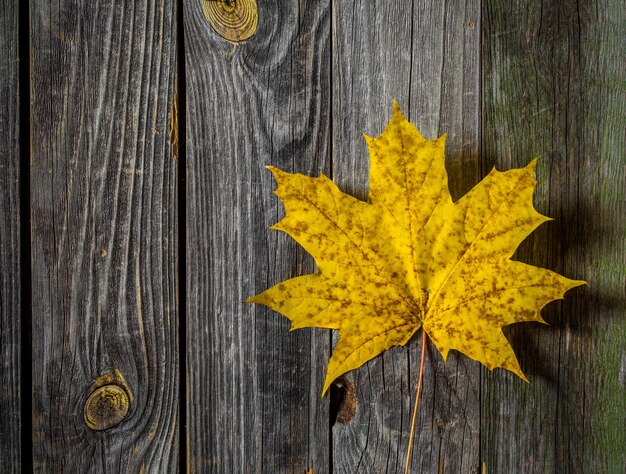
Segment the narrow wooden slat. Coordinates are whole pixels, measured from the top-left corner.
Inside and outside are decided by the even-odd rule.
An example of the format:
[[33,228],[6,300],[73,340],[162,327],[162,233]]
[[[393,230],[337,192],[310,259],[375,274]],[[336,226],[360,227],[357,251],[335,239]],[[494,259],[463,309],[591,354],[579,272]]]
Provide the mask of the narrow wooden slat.
[[18,182],[19,174],[19,137],[18,46],[18,2],[14,0],[0,1],[0,362],[0,472],[20,472],[21,462],[20,441],[21,437],[20,364],[20,314],[21,308],[20,285],[20,211]]
[[188,465],[190,472],[306,472],[327,472],[329,464],[328,400],[320,398],[329,348],[329,332],[309,329],[288,333],[288,320],[257,305],[244,305],[243,300],[286,278],[313,271],[312,259],[285,235],[267,229],[283,215],[282,205],[272,193],[276,184],[264,164],[316,176],[328,166],[330,97],[329,12],[328,1],[281,1],[258,2],[258,31],[246,42],[234,46],[216,33],[204,17],[200,2],[185,2],[185,47],[187,114],[187,253]]
[[558,271],[572,278],[586,279],[591,287],[573,289],[562,302],[549,304],[542,313],[551,326],[522,324],[506,331],[516,350],[523,369],[531,381],[530,386],[513,376],[484,373],[482,388],[482,459],[488,472],[624,472],[626,396],[624,382],[626,331],[624,288],[624,265],[626,226],[624,117],[626,109],[623,81],[626,70],[623,59],[625,9],[623,2],[599,1],[526,1],[504,2],[485,0],[483,12],[483,130],[485,159],[501,168],[524,165],[538,155],[536,208],[556,220],[543,225],[524,245],[515,258]]
[[[392,98],[396,98],[408,118],[430,139],[448,131],[446,161],[453,197],[458,198],[480,180],[479,131],[479,68],[480,10],[478,1],[380,2],[373,4],[362,2],[337,2],[333,14],[333,158],[333,176],[342,189],[363,198],[367,195],[369,161],[366,146],[360,131],[377,136],[390,118]],[[349,375],[354,382],[357,398],[356,417],[346,424],[337,423],[333,429],[333,456],[334,472],[403,472],[410,431],[411,412],[417,383],[422,344],[416,339],[405,348],[392,349]],[[420,406],[410,472],[477,472],[479,457],[479,366],[468,359],[451,353],[446,365],[431,343],[426,360],[424,389]]]
[[170,141],[175,85],[175,2],[142,0],[119,2],[61,0],[60,2],[31,2],[32,196],[33,408],[33,451],[35,470],[50,472],[155,472],[176,470],[178,454],[178,391],[176,240],[176,188],[177,162]]

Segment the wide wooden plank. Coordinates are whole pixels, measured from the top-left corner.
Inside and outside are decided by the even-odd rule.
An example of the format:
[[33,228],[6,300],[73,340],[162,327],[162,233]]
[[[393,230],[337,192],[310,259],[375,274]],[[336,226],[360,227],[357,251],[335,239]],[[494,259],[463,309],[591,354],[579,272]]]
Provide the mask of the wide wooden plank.
[[[258,31],[246,42],[235,46],[219,36],[204,17],[201,2],[184,2],[187,122],[187,250],[188,467],[191,472],[318,472],[327,472],[329,465],[328,400],[320,397],[330,343],[328,331],[307,329],[288,334],[288,320],[257,305],[242,304],[247,298],[288,277],[313,271],[312,259],[285,235],[267,229],[283,215],[282,205],[272,193],[275,183],[265,164],[316,176],[329,166],[330,100],[330,39],[329,1],[258,1]],[[230,9],[228,4],[212,4],[216,8]]]
[[[392,99],[396,98],[406,115],[426,137],[433,139],[448,131],[446,161],[452,194],[456,198],[471,188],[480,178],[479,131],[479,54],[480,10],[478,1],[377,2],[339,1],[333,11],[333,177],[341,189],[362,198],[367,197],[369,158],[361,131],[377,136],[390,118]],[[418,378],[421,344],[419,336],[404,348],[395,348],[350,374],[357,395],[356,414],[352,422],[334,424],[333,432],[333,472],[403,472],[410,431],[411,413]],[[479,462],[479,368],[477,363],[451,353],[446,365],[430,343],[425,366],[424,387],[418,418],[410,472],[476,472]]]
[[175,1],[142,0],[123,2],[62,0],[54,3],[31,2],[32,198],[33,393],[33,453],[35,470],[55,472],[151,472],[176,470],[178,456],[178,327],[176,262],[177,240],[177,161],[170,139],[175,90],[176,40]]
[[21,297],[20,288],[20,251],[21,247],[19,183],[20,161],[19,135],[18,46],[18,0],[0,0],[0,359],[1,363],[0,368],[0,472],[21,472],[21,441],[20,358]]
[[488,472],[624,472],[626,393],[624,383],[626,332],[624,289],[624,264],[626,227],[624,115],[626,111],[623,83],[625,68],[623,58],[625,4],[618,1],[483,1],[483,157],[500,168],[524,165],[538,155],[536,208],[556,220],[543,225],[515,256],[520,260],[550,268],[572,278],[586,279],[591,286],[572,290],[562,302],[550,304],[542,313],[551,326],[523,324],[506,331],[516,350],[523,369],[531,381],[530,386],[511,375],[485,373],[482,386],[482,459]]

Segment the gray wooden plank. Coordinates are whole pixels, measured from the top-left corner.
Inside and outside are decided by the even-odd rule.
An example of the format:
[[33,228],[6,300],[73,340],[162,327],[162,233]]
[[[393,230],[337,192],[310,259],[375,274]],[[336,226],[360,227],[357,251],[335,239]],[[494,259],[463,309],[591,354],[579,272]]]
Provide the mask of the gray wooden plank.
[[146,0],[123,2],[62,0],[54,3],[31,2],[31,29],[32,259],[33,361],[33,454],[36,471],[98,472],[173,471],[178,465],[178,330],[176,260],[177,242],[177,162],[170,143],[176,71],[176,2]]
[[0,359],[2,363],[0,367],[0,472],[20,472],[22,461],[20,443],[21,438],[20,357],[21,296],[20,291],[20,240],[19,159],[20,153],[19,142],[18,39],[18,0],[2,0],[0,4]]
[[[481,167],[479,149],[479,70],[480,6],[478,1],[420,2],[355,2],[336,1],[333,12],[333,177],[341,189],[362,198],[367,196],[369,161],[366,146],[360,131],[377,136],[390,118],[392,98],[396,98],[406,115],[428,139],[448,131],[446,163],[453,197],[458,198],[480,180]],[[355,418],[345,424],[337,423],[333,429],[333,463],[335,472],[403,472],[410,432],[411,412],[416,389],[421,351],[420,336],[403,348],[394,348],[351,374],[357,396],[357,405]],[[410,472],[476,472],[479,462],[479,384],[480,370],[476,362],[451,353],[446,365],[431,343],[426,358],[424,384],[418,417]]]
[[524,324],[507,331],[531,384],[524,383],[511,376],[484,373],[482,385],[482,459],[488,472],[624,472],[626,397],[624,382],[626,330],[624,290],[626,235],[626,205],[624,182],[624,118],[626,107],[623,83],[625,68],[623,59],[625,4],[619,1],[529,1],[502,2],[485,0],[483,10],[483,153],[486,161],[501,167],[519,166],[538,155],[536,208],[557,220],[544,224],[517,253],[516,258],[561,272],[571,278],[586,279],[591,285],[570,291],[563,302],[553,303],[542,312],[551,326]]
[[329,332],[309,329],[288,333],[289,322],[259,305],[244,305],[243,300],[286,278],[313,271],[312,259],[284,234],[267,229],[283,215],[282,206],[272,191],[276,185],[264,165],[271,164],[286,170],[316,175],[329,166],[330,100],[330,26],[328,1],[259,1],[258,32],[247,41],[235,47],[213,31],[203,15],[200,2],[186,2],[184,7],[187,120],[187,247],[188,469],[193,472],[303,472],[307,469],[325,473],[329,466],[328,399],[320,398],[329,350]]

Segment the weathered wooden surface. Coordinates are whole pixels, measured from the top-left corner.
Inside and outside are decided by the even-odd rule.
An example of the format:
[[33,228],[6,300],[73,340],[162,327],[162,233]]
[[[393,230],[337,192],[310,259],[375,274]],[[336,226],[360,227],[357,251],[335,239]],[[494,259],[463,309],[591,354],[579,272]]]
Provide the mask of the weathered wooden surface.
[[536,207],[556,220],[543,225],[525,244],[515,258],[558,271],[572,278],[586,279],[591,286],[570,291],[563,302],[552,303],[542,313],[551,326],[524,324],[506,331],[532,384],[526,384],[510,374],[483,372],[481,456],[488,472],[624,472],[626,437],[624,419],[626,411],[625,370],[626,329],[624,292],[625,216],[624,159],[625,155],[624,128],[625,97],[623,83],[626,71],[623,60],[625,4],[618,1],[525,1],[507,2],[483,1],[483,155],[485,164],[506,168],[524,165],[533,157],[538,157]]
[[284,234],[268,230],[283,214],[282,206],[272,191],[276,184],[264,165],[272,164],[286,170],[316,175],[329,168],[330,100],[330,38],[329,1],[298,1],[259,2],[258,32],[246,42],[234,46],[217,35],[203,15],[200,1],[184,2],[187,117],[187,251],[188,469],[193,472],[303,472],[307,469],[325,473],[329,467],[329,438],[328,399],[321,399],[321,389],[330,343],[328,331],[304,330],[288,334],[288,320],[257,305],[245,305],[243,301],[283,279],[313,271],[312,259]]
[[[369,161],[366,145],[360,132],[378,136],[390,118],[392,98],[396,98],[405,114],[426,137],[433,139],[448,131],[446,161],[453,197],[458,198],[480,180],[479,129],[479,66],[480,6],[478,1],[460,2],[380,2],[376,4],[337,2],[333,12],[333,177],[341,189],[362,198],[367,197]],[[419,336],[404,348],[396,348],[375,359],[351,374],[357,394],[356,418],[346,424],[336,423],[333,430],[333,463],[335,472],[403,472],[410,433],[411,414],[418,378],[421,344]],[[446,365],[430,343],[426,361],[423,393],[417,424],[411,466],[411,472],[476,472],[479,464],[479,366],[468,359],[451,354]]]
[[[330,174],[344,191],[366,198],[369,160],[361,131],[377,136],[389,119],[393,97],[428,139],[448,131],[446,162],[453,198],[463,195],[490,170],[523,166],[538,155],[536,208],[557,220],[544,224],[524,243],[515,258],[590,282],[542,311],[550,326],[522,324],[506,330],[531,385],[500,369],[492,373],[467,358],[451,353],[446,365],[430,343],[410,472],[624,472],[626,465],[625,281],[626,225],[623,44],[626,9],[623,1],[452,0],[444,2],[274,0],[258,3],[258,29],[250,38],[234,47],[208,24],[200,0],[178,1],[185,24],[177,24],[176,1],[30,3],[30,82],[18,83],[17,0],[0,0],[0,441],[0,472],[18,472],[31,464],[39,471],[251,472],[403,472],[421,352],[420,338],[390,351],[348,375],[356,390],[356,413],[351,421],[334,423],[334,409],[320,393],[331,348],[329,331],[305,329],[288,334],[288,320],[262,307],[242,304],[244,299],[284,279],[313,271],[312,259],[284,234],[266,229],[284,214],[266,164],[309,175]],[[20,450],[20,430],[31,416],[20,396],[20,364],[30,359],[19,346],[29,288],[20,288],[20,261],[32,258],[33,454]],[[31,256],[20,216],[20,144],[31,140]],[[179,343],[186,356],[186,427],[179,428]],[[18,91],[31,95],[31,136],[19,136]],[[180,104],[176,103],[176,35],[184,28],[184,76],[178,77]],[[177,122],[185,126],[181,145],[186,188],[179,188]],[[179,302],[187,311],[185,338],[179,337]],[[250,34],[254,28],[249,17],[245,33],[222,28],[232,39]],[[210,11],[231,8],[232,2],[214,2]],[[177,226],[182,227],[185,242],[177,242]],[[21,30],[22,54],[29,40]],[[178,274],[187,284],[179,293]]]
[[20,349],[21,300],[20,287],[20,204],[18,184],[20,166],[19,151],[18,43],[18,2],[14,0],[0,1],[0,472],[20,472],[21,456],[20,442],[21,438],[20,365],[21,356]]
[[[151,472],[176,470],[178,457],[178,331],[176,261],[177,191],[176,187],[177,163],[170,142],[175,84],[176,15],[174,1],[86,2],[66,1],[31,4],[31,124],[33,358],[33,453],[35,470],[55,472]],[[88,400],[92,411],[84,412],[89,395],[100,385],[116,385],[118,389],[101,389],[102,398]],[[117,425],[123,406],[111,405],[127,397],[128,415]],[[95,432],[86,426],[85,415],[93,426],[108,429]]]

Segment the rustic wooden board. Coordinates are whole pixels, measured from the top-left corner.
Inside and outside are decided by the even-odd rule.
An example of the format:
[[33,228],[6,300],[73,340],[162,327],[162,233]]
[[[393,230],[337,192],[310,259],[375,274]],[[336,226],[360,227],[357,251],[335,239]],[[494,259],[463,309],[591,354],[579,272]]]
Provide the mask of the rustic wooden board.
[[506,331],[532,384],[528,385],[510,374],[484,372],[482,387],[482,459],[488,472],[624,472],[626,393],[624,383],[626,335],[624,288],[624,265],[626,226],[624,175],[624,115],[625,111],[623,45],[625,2],[528,1],[504,2],[487,0],[483,2],[483,155],[486,163],[505,168],[521,166],[538,155],[536,208],[557,220],[543,225],[523,246],[515,258],[549,268],[573,278],[587,279],[591,287],[573,289],[562,302],[552,303],[542,313],[551,326],[523,324]]
[[[151,472],[176,470],[178,460],[178,324],[176,262],[177,240],[177,162],[170,141],[175,95],[176,12],[174,1],[82,2],[63,0],[51,4],[31,3],[32,245],[33,355],[33,453],[35,470],[58,472]],[[113,423],[123,404],[124,394],[130,400],[127,417],[118,425],[102,431],[93,431],[84,423],[84,407],[90,393],[100,385],[115,385],[120,388],[100,390],[105,395],[89,414],[102,428]]]
[[[480,180],[479,128],[479,72],[480,8],[478,1],[426,2],[379,2],[373,4],[365,2],[336,2],[333,12],[333,176],[340,188],[361,198],[367,197],[369,159],[361,131],[375,136],[381,132],[391,116],[391,99],[396,98],[406,115],[426,137],[433,139],[448,131],[446,160],[453,197],[458,198]],[[417,384],[421,347],[419,336],[406,347],[391,350],[349,375],[355,385],[357,404],[355,419],[345,424],[336,423],[333,429],[333,463],[335,472],[403,472],[410,431],[411,412]],[[479,368],[477,363],[451,353],[446,365],[430,343],[425,368],[424,389],[417,422],[411,472],[476,472],[479,464]]]
[[21,305],[20,282],[21,275],[20,268],[20,204],[18,183],[20,168],[19,128],[18,49],[18,2],[14,0],[0,1],[0,362],[0,472],[21,472],[21,451],[20,447],[21,431],[20,363],[21,359],[20,349]]
[[257,305],[244,305],[243,300],[284,279],[313,271],[312,259],[284,234],[268,230],[283,214],[282,206],[272,191],[276,185],[264,165],[272,164],[285,170],[317,175],[329,165],[330,103],[330,33],[328,1],[279,1],[259,2],[258,33],[236,48],[217,34],[204,18],[200,0],[185,2],[184,19],[185,36],[187,149],[187,248],[188,469],[193,472],[304,472],[307,468],[321,473],[329,469],[329,428],[328,399],[320,398],[330,341],[328,331],[307,329],[288,334],[288,320]]

